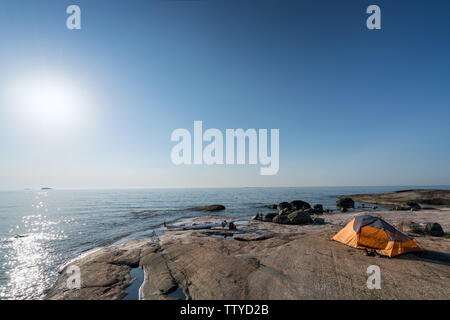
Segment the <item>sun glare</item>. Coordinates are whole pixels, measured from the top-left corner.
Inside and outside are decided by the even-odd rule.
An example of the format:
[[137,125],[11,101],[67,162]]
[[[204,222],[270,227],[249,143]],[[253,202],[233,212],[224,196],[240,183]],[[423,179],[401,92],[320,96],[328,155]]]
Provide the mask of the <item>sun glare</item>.
[[27,125],[37,129],[51,131],[72,128],[81,125],[86,116],[86,106],[87,100],[85,94],[82,89],[76,86],[70,81],[56,77],[36,77],[19,81],[13,86],[12,95],[10,101],[10,106],[19,114],[21,119],[26,121]]

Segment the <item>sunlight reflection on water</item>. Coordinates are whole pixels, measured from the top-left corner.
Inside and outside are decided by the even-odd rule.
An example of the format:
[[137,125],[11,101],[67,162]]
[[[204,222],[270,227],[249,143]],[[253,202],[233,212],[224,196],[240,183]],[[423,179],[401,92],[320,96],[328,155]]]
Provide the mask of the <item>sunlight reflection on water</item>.
[[0,299],[34,299],[42,296],[44,290],[51,285],[51,280],[45,267],[58,255],[54,250],[47,248],[45,244],[52,240],[58,240],[66,238],[63,231],[58,229],[59,222],[50,220],[44,215],[48,210],[45,200],[47,193],[41,192],[35,197],[36,203],[31,205],[37,214],[30,215],[22,217],[22,226],[18,225],[10,230],[10,234],[15,234],[10,237],[1,241],[1,251],[4,255],[2,260],[5,261],[1,267],[5,271],[3,277],[7,278],[7,283],[5,287],[0,288]]

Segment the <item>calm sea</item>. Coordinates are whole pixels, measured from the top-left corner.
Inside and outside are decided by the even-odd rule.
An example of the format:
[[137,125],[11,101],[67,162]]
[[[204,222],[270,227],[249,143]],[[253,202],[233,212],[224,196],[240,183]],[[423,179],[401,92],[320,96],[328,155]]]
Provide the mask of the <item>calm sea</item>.
[[[238,188],[216,189],[165,189],[111,190],[61,190],[39,191],[0,191],[0,299],[41,299],[57,278],[59,267],[80,254],[93,248],[110,244],[125,238],[147,237],[165,221],[169,222],[207,214],[198,212],[187,211],[186,208],[208,204],[223,204],[228,209],[217,214],[237,218],[247,218],[256,212],[271,211],[261,206],[284,201],[303,200],[312,204],[321,203],[326,208],[335,208],[336,195],[356,193],[370,193],[394,191],[413,187],[301,187],[297,188]],[[137,214],[131,211],[148,210],[148,212]]]

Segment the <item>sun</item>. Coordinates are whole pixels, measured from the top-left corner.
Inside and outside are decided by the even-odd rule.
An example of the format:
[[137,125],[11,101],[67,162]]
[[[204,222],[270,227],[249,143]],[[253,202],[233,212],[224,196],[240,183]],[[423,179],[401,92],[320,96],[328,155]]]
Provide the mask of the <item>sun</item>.
[[77,106],[76,103],[76,97],[73,90],[60,83],[37,83],[29,89],[28,94],[24,97],[28,100],[27,105],[29,114],[33,117],[34,121],[38,121],[42,124],[50,126],[63,126],[68,125],[75,120]]
[[79,86],[69,79],[64,78],[60,76],[35,76],[26,78],[16,82],[11,91],[10,106],[14,108],[15,112],[22,120],[26,121],[26,125],[35,129],[51,131],[60,130],[65,130],[81,125],[86,115],[87,100],[85,91]]

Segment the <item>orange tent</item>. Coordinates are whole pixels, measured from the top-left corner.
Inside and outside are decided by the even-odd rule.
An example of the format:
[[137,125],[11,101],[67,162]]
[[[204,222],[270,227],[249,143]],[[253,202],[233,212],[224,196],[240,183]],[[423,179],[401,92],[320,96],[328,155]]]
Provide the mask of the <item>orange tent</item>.
[[368,215],[363,215],[359,216],[356,216],[340,231],[331,239],[355,248],[373,250],[382,255],[392,257],[404,253],[422,251],[422,250],[415,242],[415,241],[397,230],[381,218]]

